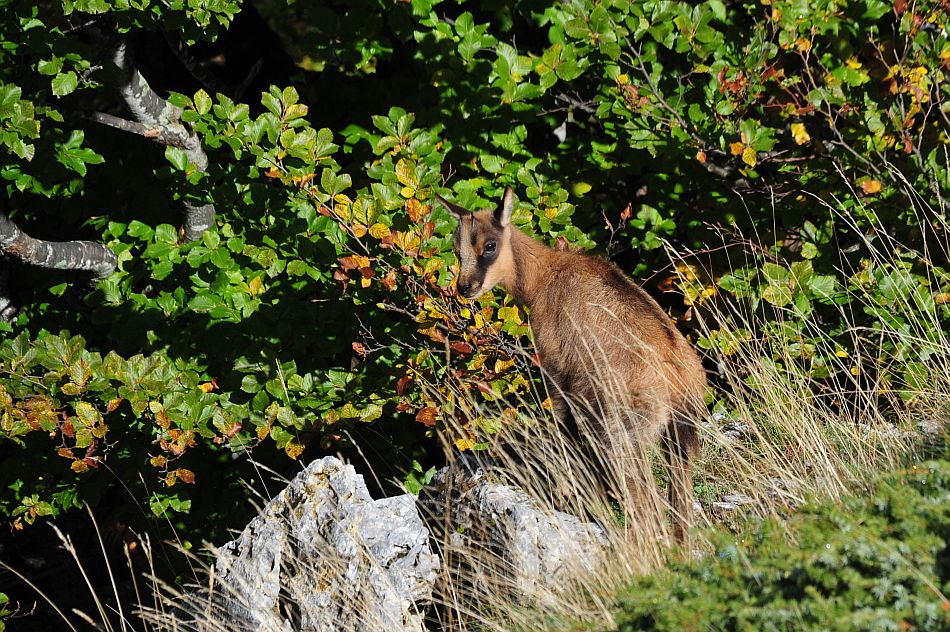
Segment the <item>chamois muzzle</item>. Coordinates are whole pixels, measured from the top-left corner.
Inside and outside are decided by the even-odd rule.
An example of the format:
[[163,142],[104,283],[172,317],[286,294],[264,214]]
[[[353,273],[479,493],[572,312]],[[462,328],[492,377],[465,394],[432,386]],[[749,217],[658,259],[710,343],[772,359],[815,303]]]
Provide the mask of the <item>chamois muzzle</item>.
[[460,279],[457,285],[459,294],[464,297],[469,299],[477,297],[479,286],[473,286],[473,282],[462,282]]

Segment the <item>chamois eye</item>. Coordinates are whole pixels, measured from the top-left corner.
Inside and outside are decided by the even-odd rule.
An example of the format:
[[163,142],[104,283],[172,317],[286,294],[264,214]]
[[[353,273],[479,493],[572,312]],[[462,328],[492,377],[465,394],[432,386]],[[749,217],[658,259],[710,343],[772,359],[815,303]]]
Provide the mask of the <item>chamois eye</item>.
[[484,244],[484,249],[483,251],[485,255],[490,255],[495,253],[496,249],[496,242],[492,241],[489,241]]

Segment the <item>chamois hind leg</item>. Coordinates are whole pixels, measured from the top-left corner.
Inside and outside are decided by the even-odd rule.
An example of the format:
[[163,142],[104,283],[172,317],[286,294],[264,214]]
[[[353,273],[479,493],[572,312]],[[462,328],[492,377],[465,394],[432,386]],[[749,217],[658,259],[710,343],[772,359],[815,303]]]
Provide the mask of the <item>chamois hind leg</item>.
[[621,502],[635,537],[643,538],[644,543],[655,541],[660,536],[665,509],[653,474],[649,452],[654,443],[659,430],[667,425],[669,416],[666,408],[653,397],[643,397],[617,407],[612,420],[607,423],[604,443],[608,450],[609,457],[621,479]]
[[680,541],[684,540],[693,518],[693,500],[691,470],[692,460],[698,451],[699,439],[697,428],[692,419],[677,415],[668,425],[662,439],[662,446],[667,465],[669,477],[669,502],[671,507],[675,538]]

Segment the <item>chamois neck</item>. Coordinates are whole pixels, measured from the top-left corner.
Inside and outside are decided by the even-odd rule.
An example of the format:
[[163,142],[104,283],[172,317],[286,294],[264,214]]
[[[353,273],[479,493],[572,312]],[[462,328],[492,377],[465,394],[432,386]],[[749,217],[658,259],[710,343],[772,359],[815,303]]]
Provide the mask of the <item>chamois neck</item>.
[[514,297],[517,302],[531,309],[539,296],[550,272],[550,259],[557,255],[553,249],[512,226],[511,245],[513,264],[510,276],[501,283],[502,287]]

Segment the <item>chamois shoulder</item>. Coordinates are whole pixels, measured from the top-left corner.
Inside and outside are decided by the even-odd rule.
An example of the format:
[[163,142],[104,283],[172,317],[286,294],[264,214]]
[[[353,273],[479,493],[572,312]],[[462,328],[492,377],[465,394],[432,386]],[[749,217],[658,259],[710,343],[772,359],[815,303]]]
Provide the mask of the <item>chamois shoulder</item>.
[[584,281],[590,285],[593,293],[603,292],[611,303],[615,301],[626,309],[630,317],[638,319],[641,328],[650,329],[655,328],[656,332],[666,339],[670,344],[674,344],[677,338],[675,329],[669,317],[648,292],[635,282],[616,265],[597,256],[584,254],[583,264],[576,267],[586,277]]

